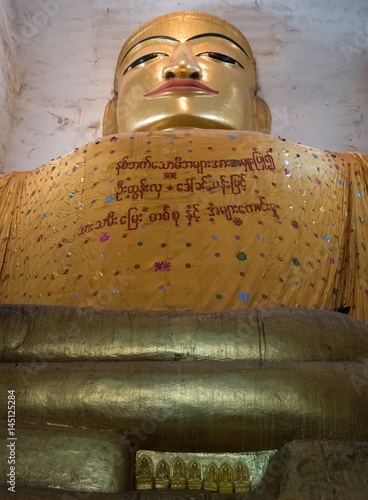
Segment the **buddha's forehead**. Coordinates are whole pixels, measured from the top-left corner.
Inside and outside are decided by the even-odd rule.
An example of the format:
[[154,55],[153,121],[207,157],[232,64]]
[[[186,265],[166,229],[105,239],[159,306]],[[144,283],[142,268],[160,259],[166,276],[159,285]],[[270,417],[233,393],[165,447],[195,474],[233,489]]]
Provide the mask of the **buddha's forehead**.
[[198,37],[198,39],[205,40],[204,35],[218,35],[212,38],[218,44],[228,44],[234,42],[235,45],[241,48],[253,62],[252,53],[248,42],[244,36],[239,30],[229,23],[215,16],[209,14],[196,12],[179,12],[161,16],[143,25],[131,35],[124,45],[119,56],[118,65],[138,47],[146,43],[154,43],[158,45],[164,43],[165,37],[182,42]]

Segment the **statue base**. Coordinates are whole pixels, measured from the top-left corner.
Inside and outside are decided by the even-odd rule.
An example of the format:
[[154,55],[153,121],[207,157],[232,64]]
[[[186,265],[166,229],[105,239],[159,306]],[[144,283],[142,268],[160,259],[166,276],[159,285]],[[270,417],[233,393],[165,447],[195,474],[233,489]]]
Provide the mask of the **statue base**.
[[[366,497],[366,486],[363,478],[368,476],[368,443],[328,441],[294,441],[286,445],[271,458],[259,484],[254,491],[247,493],[242,493],[242,500],[286,500],[291,498],[301,500],[319,500],[323,497],[332,500],[340,500],[345,497],[351,500],[361,500]],[[54,489],[39,489],[15,487],[15,493],[9,492],[5,485],[0,490],[0,497],[4,500],[62,500],[76,498],[92,500],[224,500],[237,499],[236,493],[224,494],[207,491],[161,489],[155,490],[126,491],[114,493],[77,492],[77,491]]]

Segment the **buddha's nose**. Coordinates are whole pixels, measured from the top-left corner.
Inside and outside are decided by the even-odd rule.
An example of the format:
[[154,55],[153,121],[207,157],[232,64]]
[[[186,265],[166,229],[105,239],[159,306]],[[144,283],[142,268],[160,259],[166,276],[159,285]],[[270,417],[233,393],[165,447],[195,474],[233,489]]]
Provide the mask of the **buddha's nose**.
[[202,70],[200,66],[197,61],[195,56],[191,50],[187,45],[181,44],[170,57],[167,65],[163,69],[163,77],[167,80],[175,78],[187,78],[198,79],[202,78]]

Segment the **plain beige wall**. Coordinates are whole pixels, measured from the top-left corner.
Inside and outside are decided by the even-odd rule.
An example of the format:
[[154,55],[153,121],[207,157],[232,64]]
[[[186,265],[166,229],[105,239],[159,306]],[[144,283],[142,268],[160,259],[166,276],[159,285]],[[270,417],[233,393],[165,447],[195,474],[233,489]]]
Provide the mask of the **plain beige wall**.
[[0,170],[5,161],[6,154],[10,140],[12,124],[12,111],[14,108],[17,93],[19,89],[17,79],[18,72],[17,63],[17,58],[13,41],[11,34],[11,26],[12,12],[10,0],[0,0]]

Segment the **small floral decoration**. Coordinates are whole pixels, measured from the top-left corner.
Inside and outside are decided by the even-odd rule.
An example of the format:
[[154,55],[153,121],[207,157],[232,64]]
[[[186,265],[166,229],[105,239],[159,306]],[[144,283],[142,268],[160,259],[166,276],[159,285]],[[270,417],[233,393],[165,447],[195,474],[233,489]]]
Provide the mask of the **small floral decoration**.
[[100,237],[100,242],[102,243],[108,241],[110,237],[108,233],[102,233]]

